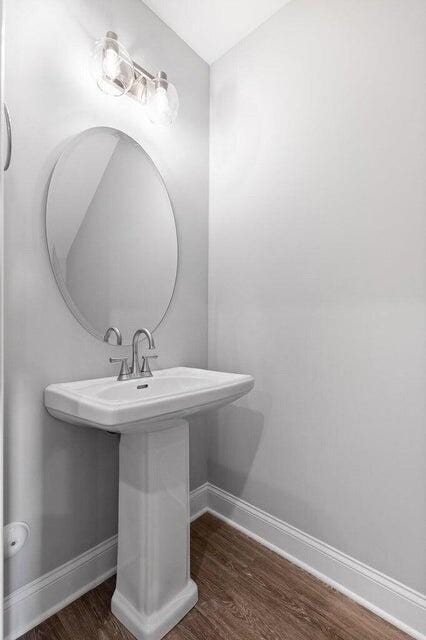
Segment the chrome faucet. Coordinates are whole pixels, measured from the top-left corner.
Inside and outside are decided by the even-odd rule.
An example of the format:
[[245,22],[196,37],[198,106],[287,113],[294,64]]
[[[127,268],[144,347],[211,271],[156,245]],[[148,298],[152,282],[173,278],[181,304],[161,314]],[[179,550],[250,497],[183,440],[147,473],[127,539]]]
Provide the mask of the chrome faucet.
[[117,345],[120,346],[122,345],[122,336],[120,330],[116,327],[109,327],[106,332],[104,336],[104,342],[109,342],[109,338],[112,333],[116,334]]
[[140,366],[138,349],[138,343],[139,339],[142,334],[146,336],[148,341],[148,347],[150,350],[155,349],[154,339],[151,332],[147,328],[137,329],[132,340],[132,360],[130,368],[130,373],[132,378],[147,377],[152,377],[152,373],[149,364],[149,358],[155,358],[158,356],[143,356],[143,362],[142,367]]
[[[151,332],[147,328],[137,329],[132,340],[132,359],[130,368],[127,363],[127,358],[110,358],[110,363],[121,363],[121,368],[117,380],[122,381],[137,378],[152,377],[153,375],[150,368],[149,361],[150,358],[157,358],[157,355],[149,356],[142,356],[142,366],[140,365],[138,349],[138,343],[139,339],[142,334],[146,336],[148,341],[148,346],[150,350],[154,349],[155,347],[154,339]],[[115,333],[117,337],[117,344],[122,345],[122,339],[120,331],[116,328],[110,327],[106,333],[104,339],[107,343],[110,334]]]

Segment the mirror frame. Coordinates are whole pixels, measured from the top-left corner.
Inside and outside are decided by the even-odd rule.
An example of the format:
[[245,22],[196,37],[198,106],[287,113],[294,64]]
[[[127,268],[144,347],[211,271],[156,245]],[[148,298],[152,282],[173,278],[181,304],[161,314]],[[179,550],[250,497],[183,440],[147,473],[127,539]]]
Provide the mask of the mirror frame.
[[[56,270],[54,264],[54,259],[50,248],[48,226],[48,216],[49,194],[50,188],[55,175],[55,172],[59,164],[72,150],[78,143],[83,136],[99,131],[111,132],[115,135],[125,138],[132,144],[142,151],[150,163],[164,186],[170,206],[176,235],[176,272],[170,299],[161,317],[154,327],[148,327],[151,333],[155,332],[161,324],[166,316],[170,308],[175,295],[180,268],[180,253],[178,227],[174,207],[165,181],[161,173],[151,157],[139,142],[126,133],[113,127],[105,126],[95,126],[83,130],[69,139],[65,142],[59,155],[56,159],[48,180],[45,204],[45,213],[44,217],[45,225],[45,237],[50,266],[58,288],[68,308],[74,317],[78,322],[87,332],[100,341],[104,342],[104,334],[99,333],[85,318],[81,313],[71,297],[61,276],[60,269]],[[118,327],[122,333],[123,337],[123,342],[121,346],[131,346],[131,342],[125,342],[125,332]],[[118,346],[114,343],[107,343],[111,346]],[[141,327],[134,327],[135,331]]]

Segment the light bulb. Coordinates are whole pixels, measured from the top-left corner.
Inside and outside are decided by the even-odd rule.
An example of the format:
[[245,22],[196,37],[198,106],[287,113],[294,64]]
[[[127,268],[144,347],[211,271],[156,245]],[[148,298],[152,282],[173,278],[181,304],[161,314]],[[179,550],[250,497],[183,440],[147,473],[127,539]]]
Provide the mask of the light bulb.
[[151,122],[165,126],[169,125],[176,119],[179,103],[177,92],[173,84],[168,81],[167,76],[164,72],[160,72],[153,82],[147,104],[147,112]]
[[166,89],[160,86],[155,91],[153,98],[153,106],[158,112],[161,116],[167,116],[169,109],[169,103]]
[[106,76],[112,80],[116,79],[120,72],[120,60],[117,52],[111,47],[107,47],[104,52],[103,65],[103,70]]

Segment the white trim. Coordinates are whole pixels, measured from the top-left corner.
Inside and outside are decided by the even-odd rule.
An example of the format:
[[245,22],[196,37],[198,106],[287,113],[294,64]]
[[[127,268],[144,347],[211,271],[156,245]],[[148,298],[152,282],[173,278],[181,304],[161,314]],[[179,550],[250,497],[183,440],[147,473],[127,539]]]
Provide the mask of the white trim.
[[190,495],[190,506],[191,522],[198,518],[207,512],[209,483],[207,482],[191,492]]
[[[426,600],[425,596],[309,535],[215,486],[206,483],[190,493],[191,522],[207,511],[314,575],[418,640],[426,640]],[[5,640],[14,640],[28,631],[115,573],[116,567],[117,537],[114,536],[67,563],[10,594],[4,601],[5,625]]]
[[426,596],[412,589],[317,539],[213,485],[209,484],[207,492],[208,496],[207,510],[211,513],[315,576],[418,640],[426,640]]
[[117,535],[96,546],[70,561],[15,591],[4,599],[4,640],[14,640],[30,630],[61,609],[114,574],[116,569],[117,541]]

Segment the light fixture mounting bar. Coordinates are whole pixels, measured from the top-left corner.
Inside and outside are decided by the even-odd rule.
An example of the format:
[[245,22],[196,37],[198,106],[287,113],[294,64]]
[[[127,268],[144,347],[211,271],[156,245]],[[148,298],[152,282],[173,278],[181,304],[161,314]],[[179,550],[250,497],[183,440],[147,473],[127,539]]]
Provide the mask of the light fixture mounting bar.
[[155,76],[149,72],[133,60],[133,64],[135,71],[135,75],[136,79],[139,79],[139,76],[142,75],[146,77],[150,80],[153,81],[155,78]]

